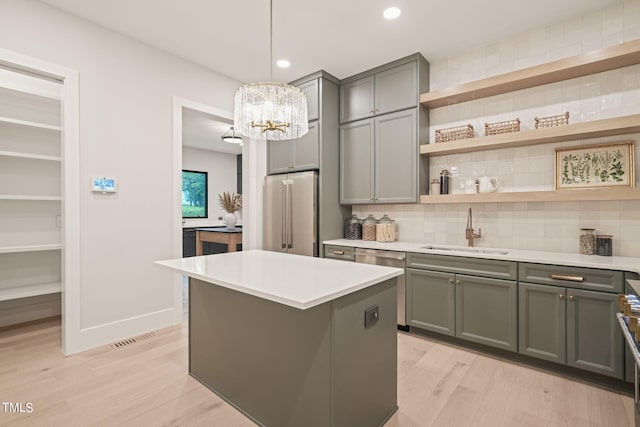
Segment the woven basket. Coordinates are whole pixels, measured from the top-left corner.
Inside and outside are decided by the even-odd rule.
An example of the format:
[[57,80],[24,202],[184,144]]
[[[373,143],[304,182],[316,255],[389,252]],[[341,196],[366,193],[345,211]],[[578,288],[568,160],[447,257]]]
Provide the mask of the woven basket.
[[495,135],[516,132],[520,131],[520,119],[516,118],[515,120],[512,120],[494,123],[485,123],[485,136]]
[[454,127],[443,129],[435,130],[435,142],[439,143],[457,140],[473,138],[474,136],[474,127],[470,124],[466,124],[468,125]]
[[556,127],[558,126],[565,125],[569,124],[569,111],[564,114],[560,115],[541,118],[535,117],[534,119],[535,125],[535,129],[542,128]]

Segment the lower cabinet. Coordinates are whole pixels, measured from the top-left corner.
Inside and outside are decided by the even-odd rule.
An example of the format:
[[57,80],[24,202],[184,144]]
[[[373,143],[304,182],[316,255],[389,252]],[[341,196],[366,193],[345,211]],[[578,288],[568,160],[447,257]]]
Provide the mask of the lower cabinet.
[[406,268],[407,296],[407,323],[411,326],[462,338],[471,341],[512,351],[517,351],[517,285],[516,281],[489,278],[435,271]]
[[618,311],[617,294],[536,284],[519,283],[519,353],[622,379],[624,375],[624,346],[622,334],[617,324],[615,313]]

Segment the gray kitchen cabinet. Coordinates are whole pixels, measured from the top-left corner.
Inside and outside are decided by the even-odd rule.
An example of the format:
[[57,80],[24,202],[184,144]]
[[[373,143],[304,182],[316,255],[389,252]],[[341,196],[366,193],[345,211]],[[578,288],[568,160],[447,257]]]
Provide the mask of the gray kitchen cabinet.
[[[407,325],[461,338],[478,343],[511,351],[517,352],[517,282],[513,280],[494,279],[490,267],[477,269],[477,277],[468,266],[468,261],[481,265],[483,260],[435,255],[415,254],[408,254],[406,279],[407,287]],[[415,268],[426,264],[438,265],[444,260],[440,271]],[[512,270],[515,279],[515,262],[499,261],[505,265],[500,270]],[[472,274],[458,274],[451,271],[465,271]],[[489,265],[493,265],[496,261],[486,260]]]
[[351,247],[331,245],[324,245],[324,257],[334,259],[349,261],[355,261],[355,248]]
[[340,200],[342,204],[403,203],[417,203],[418,196],[417,183],[418,152],[417,109],[411,109],[342,125],[340,129]]
[[406,298],[407,304],[406,309],[407,325],[452,336],[455,335],[455,274],[433,271],[407,268],[405,273],[406,283]]
[[318,121],[309,123],[309,132],[298,139],[275,141],[268,141],[268,174],[274,174],[316,169],[319,167],[319,136]]
[[418,106],[420,90],[418,80],[418,61],[414,59],[410,62],[385,68],[373,74],[348,79],[341,85],[340,98],[340,123],[345,123]]
[[[520,338],[519,349],[520,353],[620,379],[624,378],[624,346],[623,337],[617,323],[615,314],[618,310],[616,291],[623,286],[623,273],[619,271],[574,267],[520,263],[519,306],[519,332]],[[537,283],[522,282],[523,279]],[[604,289],[604,291],[590,289]]]
[[566,364],[566,289],[561,287],[523,283],[519,283],[519,352],[526,355],[563,364]]
[[315,79],[296,85],[296,86],[304,92],[307,98],[308,116],[308,121],[319,120],[319,79]]
[[572,289],[567,289],[567,365],[621,379],[624,378],[624,344],[623,337],[615,316],[618,311],[617,295],[600,292]]

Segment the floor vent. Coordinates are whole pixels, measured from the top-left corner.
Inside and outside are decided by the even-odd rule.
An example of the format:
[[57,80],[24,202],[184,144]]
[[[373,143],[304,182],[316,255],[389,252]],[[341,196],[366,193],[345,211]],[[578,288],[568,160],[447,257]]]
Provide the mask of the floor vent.
[[115,349],[122,348],[129,345],[155,337],[155,333],[151,332],[153,333],[149,333],[130,338],[111,344],[111,347]]

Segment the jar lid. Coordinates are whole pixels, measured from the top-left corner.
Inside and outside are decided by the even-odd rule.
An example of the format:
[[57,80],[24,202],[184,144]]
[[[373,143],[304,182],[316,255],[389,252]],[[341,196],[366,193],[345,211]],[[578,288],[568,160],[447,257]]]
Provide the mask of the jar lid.
[[434,178],[431,183],[433,184],[437,184],[439,183],[439,179],[435,178]]
[[388,216],[387,214],[384,214],[382,218],[379,221],[379,223],[394,223],[395,221],[389,217]]
[[372,214],[369,214],[369,216],[361,222],[364,224],[368,224],[369,225],[373,224],[377,224],[378,221],[374,218]]
[[358,218],[357,218],[356,214],[353,214],[351,218],[347,219],[347,223],[352,224],[357,224],[361,223],[361,220]]
[[446,170],[442,170],[441,174],[444,175],[449,175],[449,171],[445,169]]
[[611,235],[603,234],[599,234],[601,235],[596,235],[597,238],[601,238],[610,239],[614,236]]

